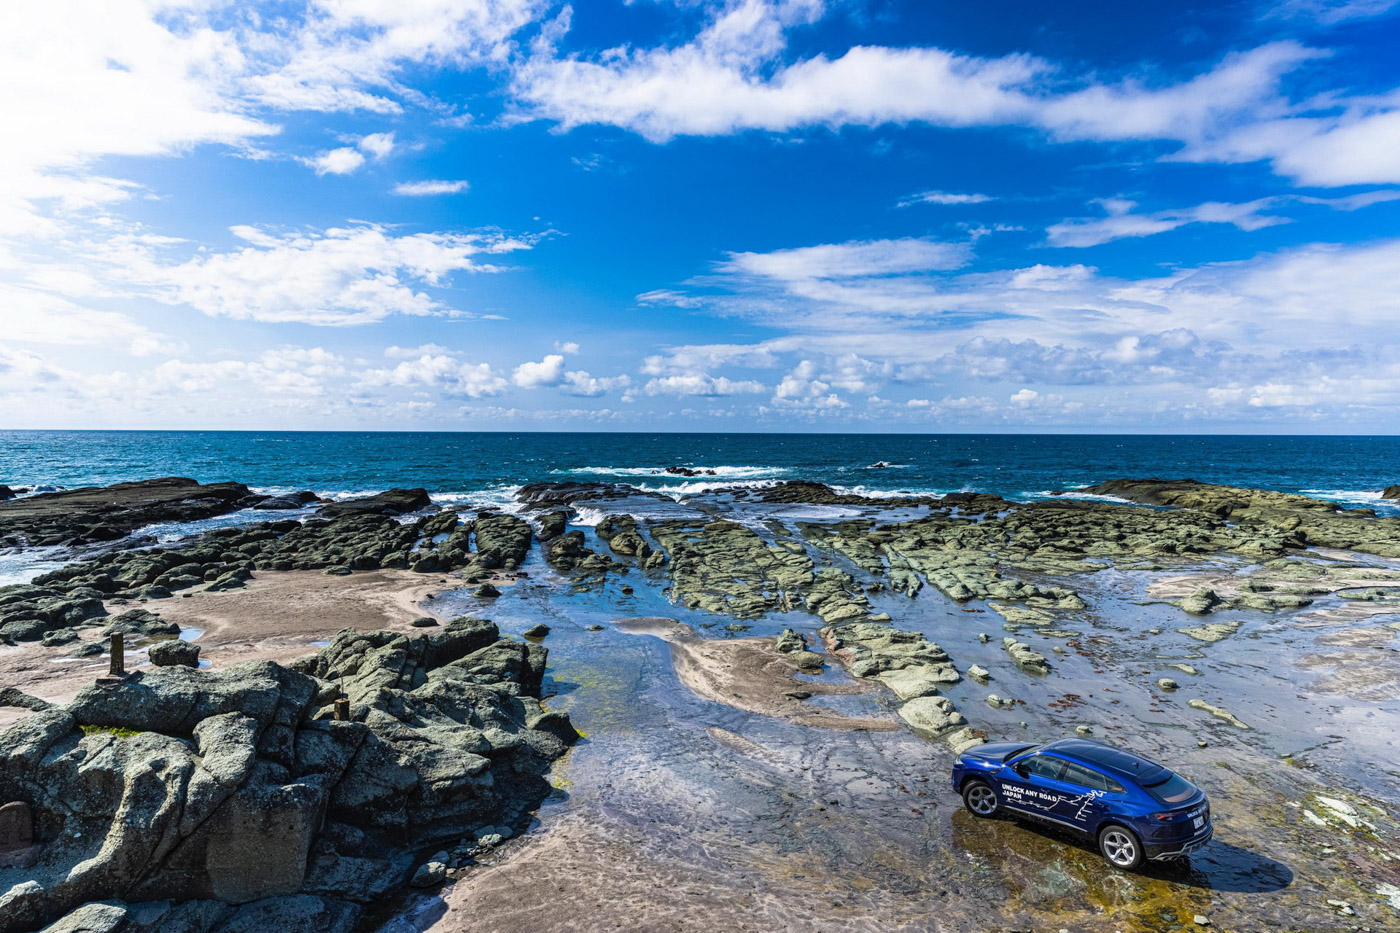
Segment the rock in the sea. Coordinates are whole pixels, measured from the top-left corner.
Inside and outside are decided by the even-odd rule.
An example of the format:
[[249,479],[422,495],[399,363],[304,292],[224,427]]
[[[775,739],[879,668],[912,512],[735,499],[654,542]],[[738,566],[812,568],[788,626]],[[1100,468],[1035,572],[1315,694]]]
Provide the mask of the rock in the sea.
[[904,719],[915,733],[927,738],[937,738],[966,723],[966,719],[956,711],[951,701],[944,697],[919,697],[906,702],[899,710],[900,717]]
[[390,515],[399,515],[414,512],[428,507],[432,502],[425,488],[406,489],[396,488],[369,496],[335,502],[325,506],[317,513],[324,518],[333,518],[348,515],[367,514]]
[[1384,499],[1396,500],[1400,498],[1400,485],[1392,485],[1385,488],[1381,494]]
[[410,625],[416,628],[429,628],[439,626],[437,620],[428,616],[420,616],[411,620]]
[[802,651],[807,647],[804,637],[793,629],[789,628],[783,630],[775,640],[775,647],[777,651],[788,653]]
[[474,591],[473,595],[478,598],[498,598],[501,594],[498,588],[488,582],[482,584]]
[[1185,611],[1192,614],[1208,614],[1222,601],[1215,591],[1201,586],[1193,593],[1179,601],[1178,605]]
[[1188,706],[1207,712],[1220,719],[1242,729],[1249,729],[1250,727],[1240,720],[1232,713],[1218,706],[1212,705],[1201,699],[1193,699],[1188,702]]
[[298,509],[317,500],[317,495],[308,490],[266,497],[252,506],[256,510],[287,510]]
[[117,540],[144,526],[160,522],[190,522],[231,512],[250,496],[249,488],[239,483],[200,484],[192,478],[168,477],[97,487],[85,487],[0,501],[0,543],[24,546],[72,545]]
[[1201,642],[1212,643],[1218,642],[1234,634],[1239,628],[1241,623],[1237,621],[1218,623],[1211,623],[1196,627],[1184,628],[1177,630],[1181,633]]
[[543,623],[538,623],[528,628],[522,633],[524,637],[533,638],[543,638],[550,634],[551,630],[549,626]]
[[1048,660],[1025,643],[1010,637],[1004,637],[1003,645],[1015,663],[1024,670],[1036,673],[1047,673],[1050,666]]
[[1176,690],[1179,686],[1177,682],[1170,678],[1160,678],[1157,682],[1158,688],[1165,690]]
[[974,679],[984,682],[990,680],[990,672],[979,664],[973,664],[967,670],[967,674]]

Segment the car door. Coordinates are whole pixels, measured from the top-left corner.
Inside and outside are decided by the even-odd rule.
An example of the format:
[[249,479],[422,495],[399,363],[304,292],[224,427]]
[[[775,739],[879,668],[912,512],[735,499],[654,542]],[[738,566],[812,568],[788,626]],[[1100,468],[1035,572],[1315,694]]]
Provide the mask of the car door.
[[1041,754],[1032,754],[1011,763],[1005,768],[1001,781],[1002,801],[1007,807],[1036,816],[1059,820],[1056,809],[1063,801],[1062,785],[1059,778],[1067,762],[1053,756]]
[[1122,787],[1116,781],[1092,768],[1068,761],[1059,779],[1066,796],[1059,806],[1058,818],[1086,832],[1092,832],[1104,816],[1108,815],[1109,802],[1105,797],[1115,791],[1122,794]]

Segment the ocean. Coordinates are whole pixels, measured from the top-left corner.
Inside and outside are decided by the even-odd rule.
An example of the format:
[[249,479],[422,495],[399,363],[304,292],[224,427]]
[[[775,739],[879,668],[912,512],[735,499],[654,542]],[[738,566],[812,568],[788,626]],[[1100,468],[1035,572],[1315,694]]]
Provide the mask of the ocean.
[[[519,485],[543,481],[615,481],[676,495],[722,487],[807,478],[860,493],[992,492],[1017,501],[1043,498],[1052,492],[1121,477],[1185,478],[1302,493],[1399,515],[1400,505],[1380,499],[1380,489],[1400,482],[1400,437],[1346,436],[953,435],[277,432],[179,431],[0,431],[0,483],[41,488],[67,488],[168,475],[190,476],[201,481],[237,480],[264,492],[308,489],[338,498],[398,486],[423,486],[442,504],[508,504]],[[685,478],[658,472],[675,465],[715,473]]]

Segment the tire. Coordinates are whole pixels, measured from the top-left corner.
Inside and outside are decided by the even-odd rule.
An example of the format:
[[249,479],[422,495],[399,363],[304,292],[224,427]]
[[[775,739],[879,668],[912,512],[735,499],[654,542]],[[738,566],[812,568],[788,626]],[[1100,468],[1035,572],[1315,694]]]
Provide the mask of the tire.
[[1110,865],[1124,871],[1134,871],[1142,865],[1145,853],[1141,841],[1133,831],[1119,824],[1111,824],[1102,828],[1098,835],[1098,845],[1101,852]]
[[965,783],[962,792],[963,801],[967,810],[979,818],[990,818],[998,814],[1000,807],[1000,802],[994,789],[984,781],[977,779],[972,779]]

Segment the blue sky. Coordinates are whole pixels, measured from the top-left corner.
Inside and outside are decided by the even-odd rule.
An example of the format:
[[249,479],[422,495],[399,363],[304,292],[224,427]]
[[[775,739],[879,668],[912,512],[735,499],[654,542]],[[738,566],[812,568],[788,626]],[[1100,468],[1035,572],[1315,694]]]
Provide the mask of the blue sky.
[[0,400],[0,427],[1223,432],[1394,433],[1400,399],[1400,1],[1376,0],[1148,4],[838,0],[496,0],[327,0],[262,4],[213,0],[59,0],[6,7],[0,46]]

